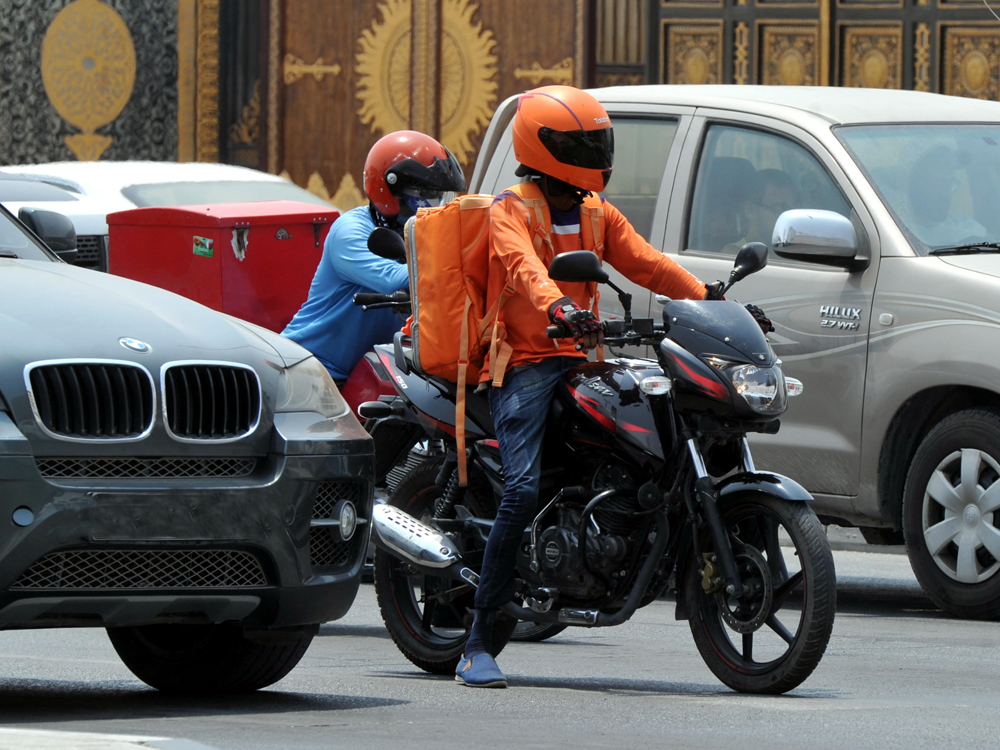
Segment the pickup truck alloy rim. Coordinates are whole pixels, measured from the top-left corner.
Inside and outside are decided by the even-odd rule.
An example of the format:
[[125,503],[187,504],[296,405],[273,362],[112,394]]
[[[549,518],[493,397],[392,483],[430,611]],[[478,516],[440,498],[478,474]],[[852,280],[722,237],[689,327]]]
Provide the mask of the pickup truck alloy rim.
[[925,545],[938,567],[952,579],[965,584],[978,584],[994,576],[1000,568],[1000,530],[994,524],[994,514],[1000,505],[1000,464],[985,452],[970,447],[949,454],[941,461],[929,479],[924,495],[922,519]]

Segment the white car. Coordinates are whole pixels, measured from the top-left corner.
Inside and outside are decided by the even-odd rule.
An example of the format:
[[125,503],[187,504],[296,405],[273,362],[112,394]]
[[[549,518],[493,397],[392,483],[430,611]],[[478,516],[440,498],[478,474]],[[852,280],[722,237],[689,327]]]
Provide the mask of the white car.
[[32,180],[0,174],[0,204],[17,218],[22,208],[36,208],[55,211],[66,216],[72,221],[77,237],[77,253],[73,263],[80,266],[106,271],[107,243],[108,233],[104,210],[100,203],[83,195],[74,194],[58,187]]
[[71,202],[50,206],[32,205],[58,211],[70,217],[77,229],[78,238],[94,236],[104,253],[93,263],[82,263],[88,254],[78,256],[78,264],[106,271],[107,226],[105,218],[108,213],[139,207],[188,205],[275,200],[291,200],[329,206],[327,202],[284,178],[244,167],[211,163],[184,163],[137,161],[119,161],[77,162],[73,161],[3,167],[3,171],[10,175],[42,182],[70,192],[80,199],[80,208],[93,219],[93,226],[83,226],[83,216],[73,211]]

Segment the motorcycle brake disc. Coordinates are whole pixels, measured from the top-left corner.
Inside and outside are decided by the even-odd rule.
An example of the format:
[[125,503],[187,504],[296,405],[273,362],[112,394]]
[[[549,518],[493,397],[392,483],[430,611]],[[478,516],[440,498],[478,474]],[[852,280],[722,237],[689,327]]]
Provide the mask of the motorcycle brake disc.
[[751,545],[744,544],[741,550],[734,557],[746,592],[740,597],[733,597],[720,590],[716,596],[721,615],[725,623],[733,630],[742,634],[753,633],[764,624],[770,612],[773,598],[773,589],[771,577],[767,562],[761,553]]

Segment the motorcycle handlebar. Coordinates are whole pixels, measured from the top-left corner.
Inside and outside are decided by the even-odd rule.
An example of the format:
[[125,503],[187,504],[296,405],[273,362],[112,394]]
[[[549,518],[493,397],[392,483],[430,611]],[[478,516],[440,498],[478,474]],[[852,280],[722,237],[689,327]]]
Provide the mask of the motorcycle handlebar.
[[404,290],[398,290],[392,294],[368,293],[356,293],[353,297],[353,303],[357,306],[363,306],[388,303],[405,303],[409,302],[409,293]]

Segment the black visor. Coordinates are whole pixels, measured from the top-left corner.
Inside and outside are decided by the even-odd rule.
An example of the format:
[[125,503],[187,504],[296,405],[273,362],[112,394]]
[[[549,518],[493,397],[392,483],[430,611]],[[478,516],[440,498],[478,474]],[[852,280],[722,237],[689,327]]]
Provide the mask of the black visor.
[[613,128],[594,130],[559,131],[546,127],[541,127],[538,134],[541,142],[558,162],[587,169],[609,170],[613,167],[614,147],[614,139]]
[[[402,189],[411,187],[425,190],[441,192],[461,192],[467,189],[465,178],[457,159],[448,151],[449,159],[434,158],[430,168],[413,158],[401,160],[386,170],[386,178],[392,193],[397,195]],[[394,175],[396,179],[390,179],[389,175]]]

